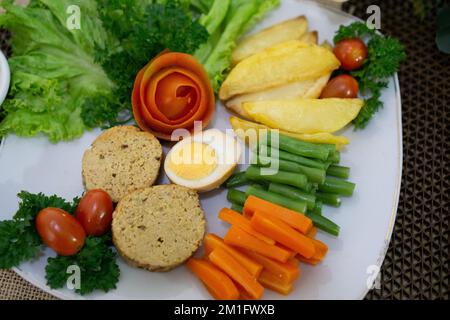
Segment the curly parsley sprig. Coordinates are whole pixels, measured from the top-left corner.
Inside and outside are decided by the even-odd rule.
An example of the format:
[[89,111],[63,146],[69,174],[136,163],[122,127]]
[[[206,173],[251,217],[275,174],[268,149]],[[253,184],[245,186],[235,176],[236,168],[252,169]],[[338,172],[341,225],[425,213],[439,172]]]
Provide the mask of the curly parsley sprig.
[[116,253],[110,248],[111,236],[108,234],[101,237],[87,237],[84,246],[80,252],[72,256],[60,256],[48,258],[48,263],[45,269],[46,273],[47,284],[52,288],[61,288],[65,286],[69,277],[72,275],[67,272],[69,266],[78,266],[80,269],[80,288],[75,288],[75,292],[84,295],[92,292],[95,290],[101,290],[105,292],[115,288],[120,276],[120,270],[116,262]]
[[78,203],[78,197],[71,203],[67,202],[66,200],[56,196],[46,196],[42,193],[34,194],[24,191],[18,194],[20,201],[18,210],[11,220],[0,221],[0,269],[8,269],[18,265],[22,262],[36,257],[40,251],[42,242],[35,228],[34,220],[39,211],[48,207],[55,207],[60,208],[70,213],[73,213]]
[[[74,213],[79,202],[79,198],[75,198],[71,203],[55,195],[47,196],[41,193],[35,194],[23,191],[18,194],[20,201],[18,210],[11,220],[0,221],[0,269],[8,269],[18,265],[22,262],[36,258],[42,250],[42,241],[35,227],[35,218],[42,209],[50,207],[60,208],[71,214]],[[87,237],[84,245],[80,252],[72,256],[58,256],[48,258],[46,273],[47,284],[52,288],[59,288],[64,287],[69,276],[67,272],[69,266],[77,265],[81,270],[80,288],[76,288],[75,292],[83,295],[96,290],[108,291],[115,288],[119,278],[120,270],[116,262],[116,254],[111,247],[111,234],[100,237]]]
[[368,123],[374,114],[383,106],[383,102],[380,100],[382,91],[388,85],[388,78],[397,72],[401,63],[406,57],[403,45],[396,39],[389,37],[385,37],[377,33],[375,29],[370,29],[364,22],[355,22],[347,26],[340,26],[334,38],[335,44],[344,39],[359,38],[367,41],[368,53],[368,57],[361,69],[349,72],[358,82],[362,94],[366,96],[364,105],[357,117],[353,121],[355,128],[360,129],[364,128]]

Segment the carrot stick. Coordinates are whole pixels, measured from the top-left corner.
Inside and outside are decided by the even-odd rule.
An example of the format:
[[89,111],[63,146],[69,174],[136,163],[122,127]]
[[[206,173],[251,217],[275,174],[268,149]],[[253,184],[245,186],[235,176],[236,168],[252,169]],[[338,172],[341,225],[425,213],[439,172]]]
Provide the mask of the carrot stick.
[[250,274],[256,278],[258,277],[263,268],[262,265],[256,262],[241,252],[234,248],[224,243],[223,239],[214,234],[211,233],[206,235],[204,239],[205,255],[209,255],[213,250],[220,247],[226,251],[244,267]]
[[272,216],[266,215],[260,212],[256,211],[251,220],[251,226],[258,231],[270,237],[280,243],[300,254],[306,258],[311,258],[315,253],[315,247],[311,240],[282,221]]
[[245,253],[255,261],[263,265],[265,271],[267,271],[273,274],[279,278],[280,283],[287,284],[291,283],[299,277],[300,271],[298,266],[294,266],[288,262],[284,263],[279,262],[263,256],[257,253],[247,250],[246,249]]
[[290,283],[286,284],[279,281],[281,280],[275,275],[265,270],[263,270],[263,271],[258,279],[259,282],[266,288],[284,295],[288,295],[292,290],[293,285]]
[[231,278],[245,289],[245,290],[252,298],[259,299],[262,297],[264,290],[260,283],[258,283],[257,279],[248,273],[246,269],[237,261],[229,254],[223,249],[219,247],[213,250],[213,251],[209,256],[210,261],[224,271]]
[[[287,263],[295,267],[299,267],[299,261],[295,256],[294,258],[288,259],[289,260],[285,263]],[[298,258],[298,255],[297,256]]]
[[254,196],[249,196],[246,201],[244,205],[244,216],[249,217],[253,215],[255,211],[259,211],[264,213],[275,217],[281,220],[295,229],[305,234],[313,227],[312,220],[304,215],[297,212],[272,203]]
[[244,291],[240,291],[239,300],[257,300],[253,298],[248,294],[248,293]]
[[256,299],[249,295],[243,287],[237,283],[233,281],[235,285],[238,290],[239,294],[239,300],[256,300]]
[[236,226],[232,226],[227,233],[224,238],[224,242],[229,245],[254,251],[268,257],[281,262],[286,262],[290,256],[290,252],[274,245],[270,245],[260,240],[249,234],[242,229]]
[[297,255],[297,259],[302,262],[308,264],[312,265],[316,265],[322,261],[315,259],[312,258],[308,259],[307,259],[299,255],[298,257]]
[[311,239],[316,250],[314,255],[312,258],[317,260],[322,261],[328,251],[328,249],[327,245],[320,241],[316,239]]
[[272,245],[276,243],[274,240],[258,232],[251,227],[250,221],[239,213],[235,211],[228,208],[223,208],[219,213],[219,217],[220,219],[229,223],[232,225],[235,225],[246,231],[246,232],[267,243]]
[[277,243],[276,246],[290,252],[290,256],[288,260],[295,258],[295,257],[297,254],[298,253],[289,248],[285,246],[280,243]]
[[216,267],[211,263],[207,261],[192,258],[187,261],[186,265],[204,284],[215,299],[226,300],[234,300],[239,297],[239,293],[236,287],[230,278],[223,272]]
[[317,234],[318,230],[317,228],[313,226],[310,230],[306,235],[307,237],[311,238],[315,238]]

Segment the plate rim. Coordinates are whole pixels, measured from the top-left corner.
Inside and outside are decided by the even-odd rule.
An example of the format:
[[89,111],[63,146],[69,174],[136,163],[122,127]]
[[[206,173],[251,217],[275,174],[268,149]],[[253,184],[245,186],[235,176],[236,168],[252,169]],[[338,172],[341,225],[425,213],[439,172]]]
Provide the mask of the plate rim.
[[[398,149],[397,162],[398,175],[396,178],[396,182],[395,193],[393,197],[394,205],[391,211],[388,228],[385,238],[385,243],[378,255],[378,260],[374,265],[378,267],[378,272],[380,272],[387,253],[392,236],[397,216],[401,187],[401,181],[403,170],[403,127],[401,115],[402,113],[402,108],[400,88],[398,76],[397,72],[389,79],[393,79],[396,102],[397,142]],[[69,300],[87,300],[90,298],[83,296],[75,296],[65,294],[63,291],[51,288],[47,285],[38,281],[34,278],[33,274],[22,270],[21,270],[19,266],[9,269],[16,273],[22,278],[31,284],[47,293],[52,295],[60,299]],[[348,18],[358,21],[364,22],[365,21],[353,15],[333,7],[309,0],[301,0],[303,1],[312,3],[324,10],[327,10]],[[366,285],[358,300],[363,299],[371,289]],[[4,146],[7,136],[3,136],[0,141],[0,153]]]

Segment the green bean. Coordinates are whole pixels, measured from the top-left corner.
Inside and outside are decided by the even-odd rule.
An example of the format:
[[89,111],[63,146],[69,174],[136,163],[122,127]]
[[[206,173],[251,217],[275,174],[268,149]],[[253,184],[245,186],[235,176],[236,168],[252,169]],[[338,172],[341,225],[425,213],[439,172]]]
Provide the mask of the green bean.
[[321,183],[325,182],[325,177],[326,175],[325,170],[321,169],[307,167],[294,162],[289,161],[280,159],[276,159],[262,156],[258,154],[257,158],[257,162],[259,166],[263,166],[278,165],[280,170],[285,171],[304,174],[310,182]]
[[312,211],[317,214],[320,215],[322,215],[322,209],[323,205],[322,201],[318,200],[317,202],[316,200],[315,206]]
[[326,172],[327,174],[328,175],[344,179],[348,179],[349,177],[350,172],[350,168],[348,167],[336,165],[330,165]]
[[[246,192],[247,195],[252,195],[265,200],[279,205],[298,212],[302,215],[306,210],[306,202],[296,201],[290,198],[286,197],[267,191],[257,189],[251,186],[249,186]],[[312,220],[314,225],[318,228],[333,235],[338,236],[340,227],[330,220],[323,216],[319,215],[315,212],[307,211],[306,215]]]
[[240,205],[235,203],[232,203],[231,206],[231,210],[232,210],[242,213],[243,211],[243,206]]
[[315,203],[316,199],[315,196],[305,192],[293,187],[281,184],[275,183],[270,183],[268,191],[282,195],[296,200],[305,201],[307,205],[307,209],[312,209],[315,207]]
[[246,171],[246,175],[247,179],[257,181],[264,181],[275,182],[289,185],[297,187],[307,191],[308,187],[308,181],[306,176],[302,174],[283,171],[279,170],[274,174],[270,175],[262,174],[262,170],[265,168],[261,168],[254,166],[250,166]]
[[330,205],[334,207],[339,207],[341,204],[341,200],[337,194],[327,193],[321,192],[317,192],[315,195],[317,199],[321,201],[326,204]]
[[313,221],[313,224],[318,228],[335,236],[338,236],[340,231],[340,227],[332,221],[322,215],[318,215],[318,214],[314,212],[309,211],[305,214]]
[[252,186],[249,186],[246,192],[247,195],[252,195],[262,199],[273,203],[290,209],[296,211],[300,213],[304,213],[307,207],[306,202],[289,198],[272,192],[259,189]]
[[[323,160],[327,160],[329,156],[330,152],[329,147],[323,145],[310,143],[296,139],[295,138],[279,134],[279,149],[298,155],[316,159]],[[272,133],[268,131],[267,138],[267,145],[271,145],[272,141],[271,140]]]
[[[294,162],[305,166],[313,168],[324,169],[324,171],[327,167],[327,164],[324,163],[319,160],[315,160],[311,159],[298,155],[287,152],[282,150],[278,150],[278,157],[281,159]],[[271,156],[271,148],[270,148],[266,145],[259,145],[258,155],[259,154],[260,154],[264,156]]]
[[330,153],[333,152],[337,151],[336,145],[334,144],[322,144],[320,145],[328,149]]
[[332,163],[332,164],[336,164],[340,162],[340,152],[336,150],[334,152],[330,152],[328,157],[327,160],[328,161]]
[[338,178],[327,177],[324,183],[320,185],[319,186],[319,190],[323,192],[336,194],[344,196],[351,196],[353,193],[355,188],[355,184],[354,183],[343,180],[337,179]]
[[245,202],[247,197],[245,193],[236,189],[229,189],[227,194],[227,198],[230,202],[243,206]]
[[258,189],[263,190],[267,190],[270,183],[266,181],[258,181],[258,183],[252,183],[252,186]]
[[243,172],[239,172],[235,173],[226,181],[225,186],[226,188],[230,188],[240,186],[248,183],[249,182],[245,175],[245,171],[241,171]]
[[311,183],[311,187],[309,191],[308,192],[314,195],[317,192],[319,184],[315,183]]

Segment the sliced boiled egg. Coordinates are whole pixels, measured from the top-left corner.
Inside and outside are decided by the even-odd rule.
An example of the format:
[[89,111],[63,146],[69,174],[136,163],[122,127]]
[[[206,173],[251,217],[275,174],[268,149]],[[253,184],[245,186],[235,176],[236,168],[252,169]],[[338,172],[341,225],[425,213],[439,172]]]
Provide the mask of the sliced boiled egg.
[[164,164],[164,169],[167,176],[171,182],[201,192],[208,191],[217,188],[233,173],[234,169],[238,163],[241,153],[241,145],[233,136],[225,133],[217,129],[210,129],[185,138],[173,146],[167,155]]

